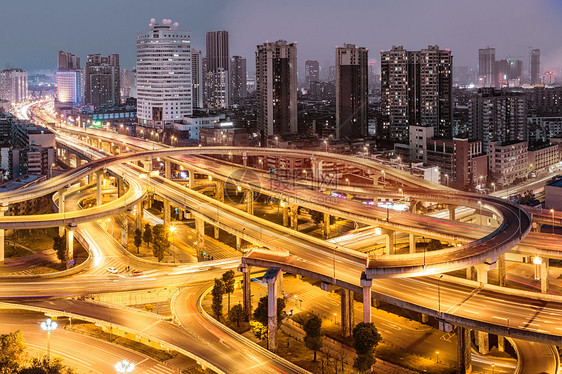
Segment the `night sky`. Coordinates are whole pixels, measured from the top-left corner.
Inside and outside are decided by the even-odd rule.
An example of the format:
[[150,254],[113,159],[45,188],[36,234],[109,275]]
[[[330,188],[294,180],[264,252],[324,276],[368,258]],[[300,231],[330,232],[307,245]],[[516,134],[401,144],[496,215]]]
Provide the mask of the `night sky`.
[[135,34],[148,28],[149,18],[169,18],[180,23],[180,29],[192,32],[193,47],[204,50],[205,31],[225,29],[230,32],[230,55],[241,55],[248,59],[248,70],[253,71],[255,46],[267,40],[272,41],[280,39],[298,43],[299,71],[303,71],[304,59],[318,59],[321,65],[334,62],[334,47],[345,42],[369,48],[369,57],[379,62],[379,51],[403,44],[407,49],[421,49],[432,43],[453,51],[455,65],[477,65],[477,48],[495,46],[497,59],[511,56],[522,60],[527,66],[529,46],[542,49],[542,68],[562,67],[562,1],[548,0],[436,0],[432,1],[416,0],[281,0],[82,0],[3,0],[0,6],[2,17],[0,24],[0,67],[19,67],[29,70],[56,68],[56,54],[59,49],[75,53],[84,59],[88,53],[120,53],[122,67],[131,68],[135,62]]

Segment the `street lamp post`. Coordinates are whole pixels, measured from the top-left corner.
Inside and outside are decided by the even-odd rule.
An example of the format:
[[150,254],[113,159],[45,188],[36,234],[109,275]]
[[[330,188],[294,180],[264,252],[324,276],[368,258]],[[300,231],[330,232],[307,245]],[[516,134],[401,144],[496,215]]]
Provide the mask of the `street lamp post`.
[[436,363],[439,363],[439,351],[436,351]]
[[447,174],[445,174],[446,180],[446,186],[449,187],[449,175]]
[[135,364],[126,360],[122,360],[115,365],[115,369],[117,373],[131,373],[135,368]]
[[48,340],[47,347],[47,353],[48,361],[50,361],[50,339],[51,331],[53,331],[57,328],[58,324],[49,318],[45,322],[41,322],[40,326],[42,330],[47,331]]
[[327,140],[324,140],[325,148],[325,152],[329,151],[328,150],[328,144]]
[[491,184],[493,188],[493,191],[495,194],[496,190],[495,184],[493,181]]
[[350,185],[350,181],[349,178],[346,178],[345,180],[349,188]]

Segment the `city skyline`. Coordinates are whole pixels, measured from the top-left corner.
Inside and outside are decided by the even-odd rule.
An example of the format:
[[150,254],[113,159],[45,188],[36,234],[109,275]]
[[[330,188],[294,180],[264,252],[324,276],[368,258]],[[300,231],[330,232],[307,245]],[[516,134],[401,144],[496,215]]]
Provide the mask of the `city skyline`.
[[[430,44],[438,44],[443,48],[451,49],[455,58],[455,65],[478,65],[478,48],[495,47],[499,56],[520,58],[527,69],[529,47],[542,49],[542,66],[546,69],[562,66],[562,48],[556,48],[556,39],[561,27],[556,19],[562,12],[562,6],[559,1],[547,0],[531,3],[523,1],[498,1],[491,4],[479,1],[468,4],[457,3],[452,6],[446,1],[417,2],[411,1],[398,4],[374,3],[361,0],[352,1],[353,6],[332,1],[309,1],[301,5],[293,0],[281,3],[258,3],[248,0],[232,2],[214,1],[203,3],[171,0],[161,4],[154,4],[144,1],[122,1],[116,4],[104,0],[88,10],[89,16],[85,19],[69,1],[58,1],[55,5],[36,2],[33,15],[28,12],[28,4],[12,2],[4,6],[9,16],[0,27],[0,31],[13,37],[0,40],[0,49],[12,51],[0,58],[0,66],[22,68],[29,71],[54,68],[57,50],[68,50],[83,58],[92,53],[110,54],[117,53],[121,55],[121,65],[125,68],[133,68],[135,60],[135,34],[147,28],[150,19],[175,18],[180,24],[180,29],[192,32],[193,48],[204,51],[206,31],[227,30],[230,34],[231,53],[248,59],[248,71],[255,71],[253,56],[256,45],[280,39],[299,43],[299,73],[304,74],[304,60],[318,60],[321,66],[334,65],[335,46],[346,42],[363,46],[372,51],[370,59],[379,62],[376,51],[389,49],[394,45],[403,45],[407,49],[420,49]],[[427,22],[434,8],[439,8],[439,22]],[[17,22],[25,22],[27,26],[14,34],[8,31],[18,28]],[[355,18],[356,22],[349,23],[341,20]],[[420,14],[410,18],[408,14]]]

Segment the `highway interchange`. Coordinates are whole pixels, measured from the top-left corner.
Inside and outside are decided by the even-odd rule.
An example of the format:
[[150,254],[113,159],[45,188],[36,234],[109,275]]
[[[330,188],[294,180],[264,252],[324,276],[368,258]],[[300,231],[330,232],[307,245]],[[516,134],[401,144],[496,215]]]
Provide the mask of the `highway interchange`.
[[[226,177],[220,172],[232,175],[232,170],[219,161],[185,155],[186,153],[197,154],[193,149],[160,149],[133,155],[125,154],[96,163],[96,161],[75,169],[59,178],[54,178],[20,196],[36,196],[56,191],[62,186],[74,183],[97,168],[122,168],[115,172],[124,176],[129,186],[125,199],[129,202],[115,202],[81,212],[68,212],[61,223],[79,223],[79,229],[89,233],[102,251],[92,251],[93,264],[81,274],[72,277],[53,280],[5,281],[0,285],[1,298],[71,296],[120,290],[146,288],[148,280],[153,288],[182,284],[211,279],[224,269],[235,266],[232,262],[184,267],[153,267],[121,253],[104,253],[115,246],[97,242],[103,236],[93,234],[99,227],[90,221],[98,217],[94,209],[125,209],[136,204],[146,191],[138,178],[138,170],[123,162],[135,159],[170,156],[177,160],[206,171],[215,178]],[[424,263],[420,263],[422,254],[402,258],[397,262],[395,256],[380,256],[368,258],[375,269],[391,269],[390,274],[377,274],[377,279],[392,276],[404,276],[403,269],[407,268],[407,275],[427,275],[465,267],[498,255],[517,244],[530,230],[530,216],[524,211],[502,200],[482,196],[470,197],[460,194],[454,197],[452,191],[447,190],[448,198],[438,195],[439,201],[450,202],[465,198],[467,206],[477,207],[477,201],[485,201],[487,209],[503,217],[495,228],[456,222],[451,229],[451,221],[431,218],[431,225],[423,222],[426,218],[413,214],[393,214],[389,221],[385,223],[386,211],[368,208],[361,204],[347,201],[339,201],[330,208],[333,214],[365,223],[456,241],[463,244],[453,254],[437,251],[428,253]],[[562,310],[562,302],[558,299],[535,295],[509,295],[497,289],[486,289],[477,284],[460,284],[452,279],[438,280],[427,277],[392,279],[378,279],[374,282],[373,295],[383,301],[408,303],[412,308],[434,316],[439,309],[458,323],[470,326],[471,321],[483,322],[490,331],[502,331],[514,336],[533,332],[533,338],[553,343],[559,341],[562,334],[555,326]],[[291,266],[302,268],[330,278],[335,273],[339,281],[357,285],[360,273],[365,270],[367,257],[338,245],[315,239],[287,228],[267,222],[162,178],[158,177],[151,180],[152,187],[176,206],[188,209],[216,225],[257,245],[265,246],[275,250],[289,250]],[[142,279],[117,278],[108,283],[109,275],[91,275],[106,265],[104,258],[121,257],[125,263],[153,272]],[[78,301],[52,300],[36,301],[26,300],[25,303],[57,310],[72,310],[78,314],[103,319],[107,310],[85,306]],[[396,177],[411,197],[435,199],[435,192],[427,195],[427,188],[437,188],[387,168],[385,172],[387,178]],[[298,190],[300,204],[319,209],[311,190]],[[222,372],[237,372],[229,361],[240,363],[242,359],[230,360],[212,363]],[[60,216],[38,218],[35,225],[61,226]],[[248,149],[200,149],[205,154],[228,152],[235,154],[250,153]],[[150,148],[150,144],[126,137],[127,144]],[[0,227],[18,227],[18,220],[0,220]],[[216,352],[198,352],[204,360],[214,359]],[[280,361],[269,358],[265,353],[258,358],[277,366]],[[73,146],[83,153],[93,151],[75,141]],[[238,181],[245,188],[257,188],[253,181]],[[288,199],[296,191],[273,191]],[[377,191],[378,195],[395,197],[396,191]],[[170,331],[155,331],[150,333],[165,337]],[[190,315],[187,305],[180,305],[185,311],[177,316]],[[11,194],[5,201],[18,201],[17,194]],[[104,134],[114,140],[121,140],[125,137]],[[247,366],[259,370],[273,370],[253,365]],[[436,305],[439,286],[441,305]],[[75,277],[80,277],[80,284],[72,284]],[[273,154],[283,154],[283,150],[272,150]],[[319,152],[316,157],[331,157]],[[480,238],[487,238],[486,244],[481,244]],[[373,193],[371,189],[364,186],[366,193]],[[408,266],[404,266],[404,260],[412,261]],[[122,324],[132,323],[124,318]],[[485,310],[480,307],[484,304],[489,307]],[[253,154],[263,154],[263,149]],[[262,188],[268,184],[260,181]],[[348,212],[353,206],[353,214]]]

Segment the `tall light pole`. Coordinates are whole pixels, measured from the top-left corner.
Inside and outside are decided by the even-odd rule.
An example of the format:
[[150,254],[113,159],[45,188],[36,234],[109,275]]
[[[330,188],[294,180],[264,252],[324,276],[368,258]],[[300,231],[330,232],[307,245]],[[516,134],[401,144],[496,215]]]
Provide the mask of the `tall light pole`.
[[115,369],[117,373],[131,373],[135,368],[135,364],[130,362],[127,360],[122,360],[115,365]]
[[48,361],[50,361],[50,339],[51,331],[53,331],[57,328],[58,324],[49,318],[45,322],[41,322],[40,326],[42,330],[47,331],[48,340],[47,347],[47,353]]
[[448,188],[449,184],[449,175],[447,174],[445,174],[446,180],[446,185]]
[[550,209],[550,212],[552,216],[552,234],[554,234],[554,211],[555,213],[554,209]]
[[324,140],[325,148],[325,152],[328,152],[328,144],[327,140]]
[[493,188],[493,191],[495,194],[496,190],[495,184],[493,181],[491,184]]

